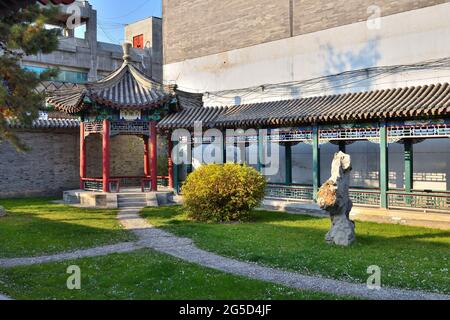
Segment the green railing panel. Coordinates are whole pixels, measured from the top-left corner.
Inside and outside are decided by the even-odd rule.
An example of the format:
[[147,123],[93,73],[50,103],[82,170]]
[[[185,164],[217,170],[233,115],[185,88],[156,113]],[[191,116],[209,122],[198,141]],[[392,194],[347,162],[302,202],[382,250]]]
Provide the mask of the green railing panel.
[[313,201],[313,186],[293,186],[281,185],[269,184],[266,189],[266,197],[270,198],[283,199],[292,199],[306,201]]
[[419,209],[442,210],[448,210],[450,214],[450,194],[446,193],[438,194],[440,193],[397,193],[393,192],[388,194],[388,204],[390,208],[404,208]]

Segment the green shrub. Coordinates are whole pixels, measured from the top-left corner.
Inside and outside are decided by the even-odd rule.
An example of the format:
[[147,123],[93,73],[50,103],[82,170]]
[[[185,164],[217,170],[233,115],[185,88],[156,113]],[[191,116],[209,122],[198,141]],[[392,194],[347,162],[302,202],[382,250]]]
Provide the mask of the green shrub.
[[215,164],[203,165],[188,176],[182,188],[184,207],[190,218],[200,221],[220,222],[237,221],[248,219],[251,210],[260,204],[264,196],[266,184],[266,180],[260,173],[250,166],[228,163],[224,165]]

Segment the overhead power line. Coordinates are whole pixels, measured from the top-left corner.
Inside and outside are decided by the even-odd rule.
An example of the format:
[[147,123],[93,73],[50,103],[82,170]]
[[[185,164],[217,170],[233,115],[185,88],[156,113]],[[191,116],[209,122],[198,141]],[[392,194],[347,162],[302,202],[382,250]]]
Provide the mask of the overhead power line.
[[401,72],[407,72],[429,70],[450,70],[450,58],[431,60],[413,64],[400,65],[376,67],[347,71],[336,74],[324,76],[306,80],[298,81],[294,81],[272,84],[266,84],[243,88],[226,90],[211,92],[204,92],[196,89],[179,86],[178,88],[184,91],[207,94],[211,100],[215,98],[222,99],[232,99],[237,96],[244,98],[254,94],[260,94],[264,91],[264,97],[279,97],[285,95],[290,95],[296,90],[303,95],[318,95],[326,91],[345,89],[366,82],[382,79],[391,75]]
[[120,16],[107,18],[103,17],[103,19],[108,20],[115,20],[127,17],[143,8],[146,5],[152,1],[150,0],[145,0],[145,1],[136,7],[136,8],[125,14]]

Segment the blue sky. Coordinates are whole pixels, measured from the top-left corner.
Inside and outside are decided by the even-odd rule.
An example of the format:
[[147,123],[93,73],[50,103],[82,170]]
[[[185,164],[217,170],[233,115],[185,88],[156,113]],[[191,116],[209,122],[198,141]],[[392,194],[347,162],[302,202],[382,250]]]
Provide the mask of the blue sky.
[[161,0],[89,0],[89,1],[97,11],[98,21],[98,41],[120,44],[123,42],[124,36],[124,25],[152,16],[156,16],[161,17],[162,13]]

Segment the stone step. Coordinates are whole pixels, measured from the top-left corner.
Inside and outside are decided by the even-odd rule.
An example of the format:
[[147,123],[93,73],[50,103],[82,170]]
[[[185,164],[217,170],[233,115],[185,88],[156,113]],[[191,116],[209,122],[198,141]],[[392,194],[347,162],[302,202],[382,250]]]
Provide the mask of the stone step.
[[160,206],[159,205],[158,196],[154,193],[147,193],[145,194],[126,194],[118,195],[117,201],[118,205],[119,208],[134,207]]
[[147,201],[146,200],[136,201],[130,200],[126,200],[128,201],[118,201],[117,204],[122,205],[126,205],[132,203],[134,204],[139,203],[145,205],[147,204]]
[[139,201],[146,202],[147,200],[147,198],[146,197],[140,198],[123,198],[121,197],[116,201],[121,202],[141,202]]
[[132,194],[128,195],[118,195],[118,199],[144,199],[146,198],[146,194]]

